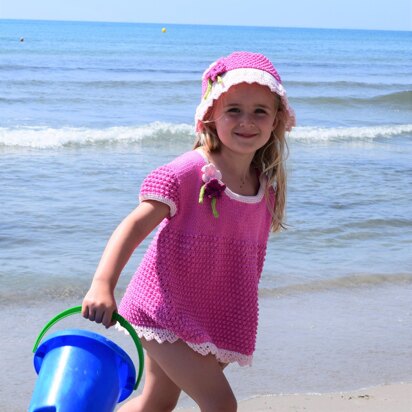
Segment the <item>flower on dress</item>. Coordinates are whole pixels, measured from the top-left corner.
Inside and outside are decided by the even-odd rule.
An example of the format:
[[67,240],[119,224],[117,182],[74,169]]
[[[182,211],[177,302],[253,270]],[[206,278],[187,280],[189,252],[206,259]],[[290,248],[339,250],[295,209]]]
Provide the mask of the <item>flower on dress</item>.
[[203,166],[201,170],[203,174],[202,173],[202,178],[203,182],[208,183],[210,180],[215,179],[220,180],[222,177],[221,172],[217,169],[215,165],[214,165],[210,163],[204,166]]
[[221,197],[221,193],[225,190],[226,187],[227,186],[217,179],[213,178],[215,179],[208,180],[210,181],[204,185],[205,187],[204,195],[211,199],[214,198],[219,198]]
[[202,179],[204,183],[201,188],[199,196],[199,203],[203,203],[205,196],[211,200],[212,212],[215,218],[220,217],[216,209],[216,203],[217,199],[221,197],[222,192],[226,189],[226,185],[220,180],[222,176],[220,171],[212,164],[207,164],[201,168],[202,174]]

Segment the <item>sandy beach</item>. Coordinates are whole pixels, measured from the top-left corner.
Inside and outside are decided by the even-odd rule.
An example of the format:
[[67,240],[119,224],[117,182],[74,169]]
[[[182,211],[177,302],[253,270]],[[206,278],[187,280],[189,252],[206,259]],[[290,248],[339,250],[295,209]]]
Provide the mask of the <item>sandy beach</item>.
[[[412,412],[412,384],[392,384],[362,390],[347,392],[320,394],[304,394],[263,396],[244,401],[239,402],[239,412],[267,412],[271,411],[282,412],[378,412]],[[181,412],[195,411],[196,407],[187,409],[177,409]]]

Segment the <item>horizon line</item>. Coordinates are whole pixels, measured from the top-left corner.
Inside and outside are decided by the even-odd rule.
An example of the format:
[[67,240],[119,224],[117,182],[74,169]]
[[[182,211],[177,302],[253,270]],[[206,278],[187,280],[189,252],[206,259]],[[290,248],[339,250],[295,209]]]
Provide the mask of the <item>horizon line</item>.
[[165,25],[184,26],[225,27],[236,27],[259,28],[289,29],[326,30],[337,30],[360,31],[379,31],[402,32],[410,33],[412,29],[382,29],[372,28],[328,27],[300,26],[279,26],[261,25],[227,24],[216,24],[194,23],[185,23],[163,22],[152,22],[124,21],[93,20],[83,19],[49,19],[27,18],[7,18],[1,17],[0,21],[26,21],[49,22],[61,22],[84,23],[96,23],[119,24],[151,24],[163,26]]

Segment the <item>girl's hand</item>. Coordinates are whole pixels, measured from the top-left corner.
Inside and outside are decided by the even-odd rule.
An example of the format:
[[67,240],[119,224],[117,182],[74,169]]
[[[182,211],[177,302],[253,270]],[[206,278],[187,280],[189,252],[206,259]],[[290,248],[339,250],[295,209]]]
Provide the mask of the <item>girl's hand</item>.
[[116,322],[112,320],[113,313],[117,311],[117,307],[112,288],[104,281],[94,280],[83,301],[82,308],[82,316],[97,323],[102,323],[107,328],[114,325]]

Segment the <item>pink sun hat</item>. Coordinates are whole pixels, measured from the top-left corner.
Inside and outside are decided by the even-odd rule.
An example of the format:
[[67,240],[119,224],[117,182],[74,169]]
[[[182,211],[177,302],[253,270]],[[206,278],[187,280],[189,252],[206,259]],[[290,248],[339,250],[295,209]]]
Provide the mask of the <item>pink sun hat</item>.
[[232,86],[242,83],[255,83],[269,87],[270,90],[280,96],[283,108],[281,115],[286,131],[289,131],[296,125],[295,114],[288,101],[285,88],[283,87],[281,79],[273,64],[263,54],[241,51],[220,58],[209,66],[202,76],[202,99],[196,110],[195,118],[196,132],[201,132],[204,130],[203,121],[205,116],[216,100]]

